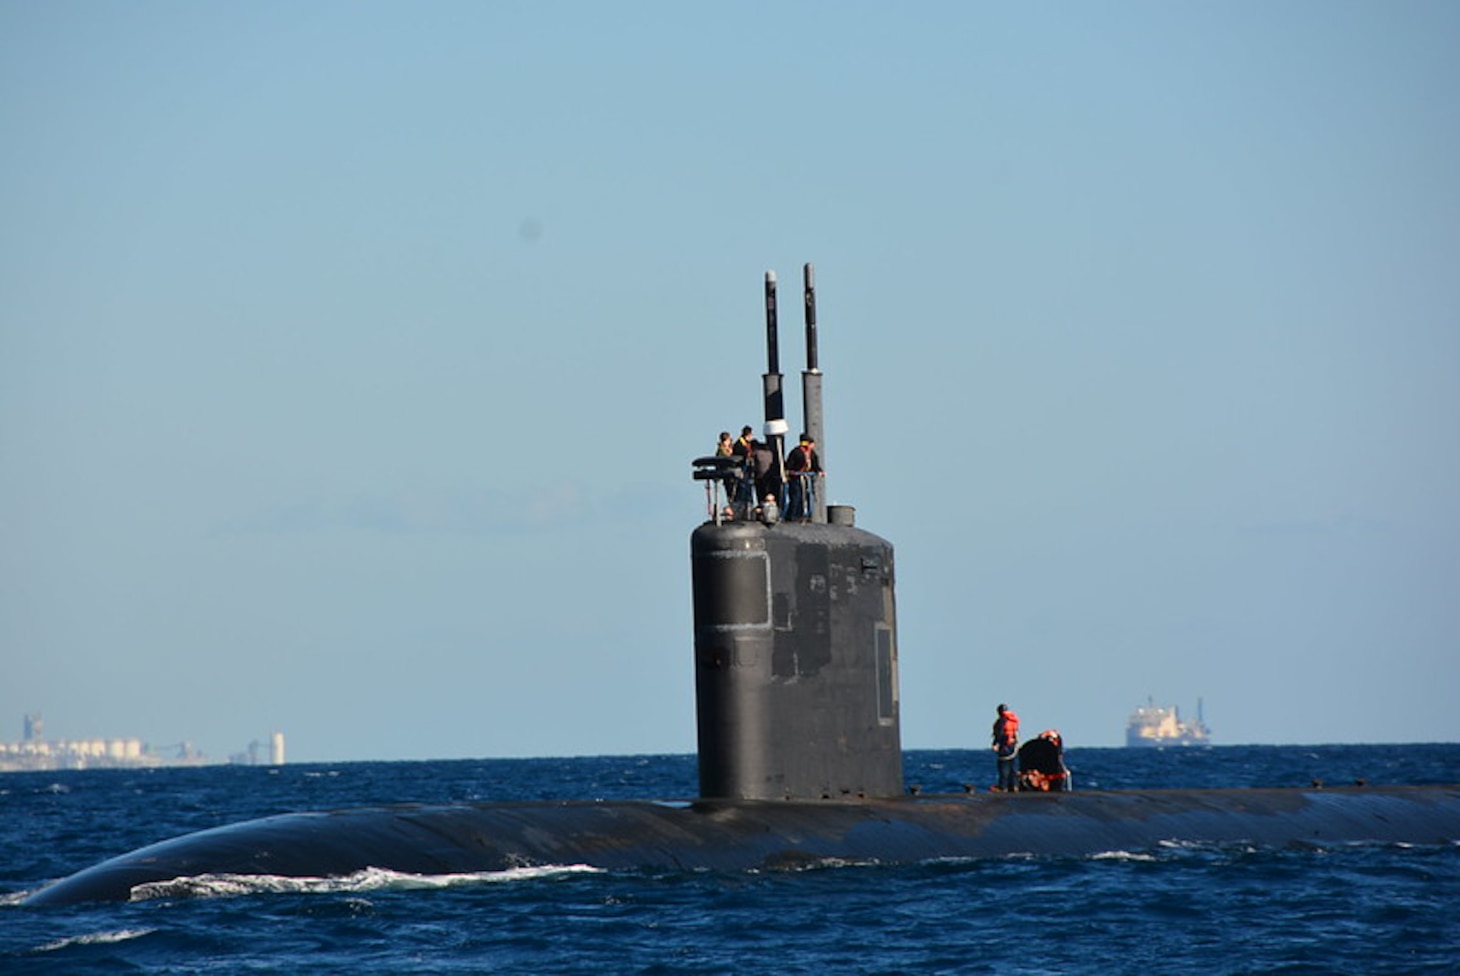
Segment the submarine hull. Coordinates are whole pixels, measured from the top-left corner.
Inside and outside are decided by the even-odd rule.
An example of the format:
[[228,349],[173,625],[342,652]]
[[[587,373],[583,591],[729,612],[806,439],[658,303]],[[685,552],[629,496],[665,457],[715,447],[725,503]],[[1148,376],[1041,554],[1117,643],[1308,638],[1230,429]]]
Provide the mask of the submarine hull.
[[556,802],[386,806],[276,816],[190,834],[122,855],[39,889],[24,901],[33,907],[131,899],[136,886],[207,874],[339,878],[371,867],[424,875],[485,872],[535,865],[586,865],[609,870],[776,870],[829,862],[910,863],[943,858],[988,858],[1015,855],[1078,856],[1118,850],[1144,850],[1177,838],[1184,843],[1249,843],[1266,846],[1362,843],[1447,844],[1460,840],[1460,787],[1364,787],[1343,789],[1262,789],[959,795],[907,797],[838,802],[710,800],[674,804],[645,801]]

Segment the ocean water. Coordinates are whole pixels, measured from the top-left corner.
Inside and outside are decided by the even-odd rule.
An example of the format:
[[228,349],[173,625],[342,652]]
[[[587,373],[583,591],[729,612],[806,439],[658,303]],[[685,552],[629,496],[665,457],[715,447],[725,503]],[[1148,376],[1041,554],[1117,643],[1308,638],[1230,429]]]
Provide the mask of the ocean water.
[[[1242,845],[1170,845],[1077,858],[1018,857],[896,866],[828,865],[776,872],[602,872],[570,864],[485,875],[422,878],[371,872],[347,879],[277,879],[167,886],[131,903],[37,909],[16,904],[27,891],[109,857],[186,832],[283,812],[404,801],[691,797],[696,789],[694,757],[675,755],[518,760],[440,761],[7,774],[0,777],[0,973],[641,973],[645,974],[1144,973],[1460,973],[1460,845],[1260,849]],[[1196,750],[1069,749],[1077,789],[1348,784],[1460,783],[1460,744],[1402,746],[1218,747]],[[928,792],[953,792],[992,781],[993,762],[984,751],[909,751],[905,776]]]

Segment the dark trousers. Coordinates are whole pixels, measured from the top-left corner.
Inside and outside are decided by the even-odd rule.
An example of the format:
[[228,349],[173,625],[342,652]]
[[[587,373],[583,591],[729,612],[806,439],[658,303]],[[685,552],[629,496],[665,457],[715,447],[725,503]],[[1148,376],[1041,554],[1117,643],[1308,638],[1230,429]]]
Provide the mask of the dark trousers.
[[998,781],[997,788],[1006,791],[1015,791],[1017,787],[1017,779],[1015,766],[1016,762],[1016,755],[1005,756],[999,756],[997,760]]
[[789,501],[787,515],[788,520],[797,521],[809,521],[812,514],[811,508],[814,502],[814,487],[811,481],[812,475],[802,474],[793,474],[790,480]]

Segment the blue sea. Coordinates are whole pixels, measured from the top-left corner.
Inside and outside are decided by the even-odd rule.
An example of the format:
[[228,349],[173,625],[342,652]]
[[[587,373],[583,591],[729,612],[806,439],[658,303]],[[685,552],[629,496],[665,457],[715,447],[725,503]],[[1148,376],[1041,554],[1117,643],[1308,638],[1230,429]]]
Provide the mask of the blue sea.
[[[692,797],[697,789],[692,755],[393,762],[24,773],[0,775],[0,973],[480,973],[805,974],[986,973],[1460,973],[1460,845],[1259,849],[1244,845],[1172,845],[1078,857],[1018,857],[896,866],[832,865],[762,873],[604,872],[569,864],[482,875],[419,878],[372,871],[349,879],[278,879],[176,888],[130,903],[39,909],[17,904],[26,891],[112,856],[183,833],[283,812],[405,801]],[[1076,749],[1066,753],[1078,789],[1346,784],[1452,784],[1460,782],[1460,744],[1213,748],[1193,750]],[[907,753],[906,780],[928,793],[986,787],[994,772],[987,751],[943,750]]]

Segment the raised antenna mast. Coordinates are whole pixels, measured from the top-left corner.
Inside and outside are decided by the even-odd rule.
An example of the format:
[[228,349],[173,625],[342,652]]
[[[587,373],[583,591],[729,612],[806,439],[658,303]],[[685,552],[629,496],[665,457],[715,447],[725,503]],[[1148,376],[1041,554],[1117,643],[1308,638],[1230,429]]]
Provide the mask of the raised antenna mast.
[[[776,274],[768,269],[765,276],[766,325],[768,362],[767,371],[763,376],[765,423],[763,434],[775,458],[778,468],[784,465],[784,436],[788,428],[784,416],[782,381],[779,364],[777,315]],[[784,470],[780,479],[784,481]]]
[[[822,387],[822,374],[818,365],[816,306],[814,268],[810,262],[803,266],[806,348],[806,368],[802,373],[802,386],[805,432],[814,441],[823,469],[826,465]],[[826,478],[816,479],[811,517],[813,522],[823,523],[827,522]]]

